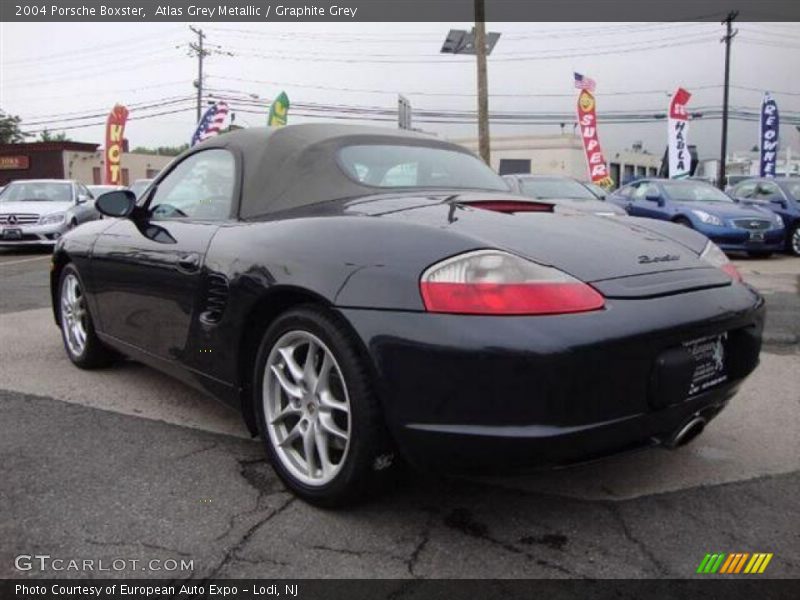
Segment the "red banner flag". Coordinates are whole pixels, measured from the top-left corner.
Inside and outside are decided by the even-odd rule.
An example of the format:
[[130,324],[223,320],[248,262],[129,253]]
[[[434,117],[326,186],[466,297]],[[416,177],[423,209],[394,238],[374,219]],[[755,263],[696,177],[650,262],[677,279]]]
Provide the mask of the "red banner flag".
[[578,100],[577,111],[581,134],[586,156],[590,180],[596,184],[608,188],[614,185],[609,173],[608,167],[602,152],[597,133],[596,105],[594,96],[587,90],[583,89],[579,95]]
[[105,184],[116,185],[122,185],[121,157],[123,150],[123,144],[124,130],[129,112],[127,108],[121,105],[116,104],[110,113],[107,120],[106,134],[104,155],[105,167],[105,175],[104,180]]

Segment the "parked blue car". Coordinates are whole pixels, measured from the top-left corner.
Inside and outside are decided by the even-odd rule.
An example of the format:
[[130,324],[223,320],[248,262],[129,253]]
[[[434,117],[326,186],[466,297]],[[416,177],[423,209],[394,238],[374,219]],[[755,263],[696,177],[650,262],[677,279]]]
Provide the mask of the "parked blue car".
[[796,256],[800,256],[800,178],[794,177],[787,178],[754,178],[739,183],[732,188],[729,193],[740,203],[764,207],[781,216],[786,230],[785,251]]
[[733,199],[710,184],[701,181],[691,180],[641,179],[621,188],[609,196],[608,201],[624,208],[629,215],[670,221],[690,227],[704,234],[726,252],[743,251],[753,256],[766,257],[783,249],[785,231],[782,218],[768,209],[736,203]]

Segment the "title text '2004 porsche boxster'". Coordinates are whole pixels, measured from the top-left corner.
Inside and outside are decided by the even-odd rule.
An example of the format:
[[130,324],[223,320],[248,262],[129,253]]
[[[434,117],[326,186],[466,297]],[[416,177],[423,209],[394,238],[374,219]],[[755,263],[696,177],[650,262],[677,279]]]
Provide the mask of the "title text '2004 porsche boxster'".
[[442,471],[503,471],[578,461],[655,443],[674,447],[694,437],[726,404],[758,362],[764,313],[763,299],[742,281],[723,253],[698,232],[667,223],[629,218],[609,220],[581,213],[555,214],[550,204],[510,194],[504,181],[464,148],[420,134],[354,126],[296,125],[275,130],[249,129],[218,136],[179,156],[138,200],[128,190],[103,194],[96,205],[109,218],[88,224],[64,236],[55,247],[52,282],[54,312],[70,359],[81,368],[99,367],[119,353],[161,369],[241,409],[252,434],[260,434],[276,472],[295,493],[320,505],[347,502],[391,475],[401,461]]

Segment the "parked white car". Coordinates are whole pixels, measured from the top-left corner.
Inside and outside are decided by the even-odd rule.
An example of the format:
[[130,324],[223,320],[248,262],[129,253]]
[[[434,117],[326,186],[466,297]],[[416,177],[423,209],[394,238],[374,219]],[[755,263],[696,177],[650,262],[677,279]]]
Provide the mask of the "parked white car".
[[9,183],[0,193],[0,246],[45,245],[54,245],[61,235],[82,223],[100,218],[99,212],[95,209],[93,197],[87,188],[79,182],[71,180],[43,179],[39,180],[19,180]]

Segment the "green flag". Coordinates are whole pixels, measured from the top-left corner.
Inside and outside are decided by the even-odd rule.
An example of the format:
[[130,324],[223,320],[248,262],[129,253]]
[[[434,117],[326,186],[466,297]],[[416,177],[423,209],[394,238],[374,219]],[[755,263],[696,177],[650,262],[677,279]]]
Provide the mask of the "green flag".
[[288,112],[290,105],[289,99],[285,92],[281,92],[273,101],[271,105],[268,117],[268,126],[273,127],[278,127],[286,125],[288,116]]

